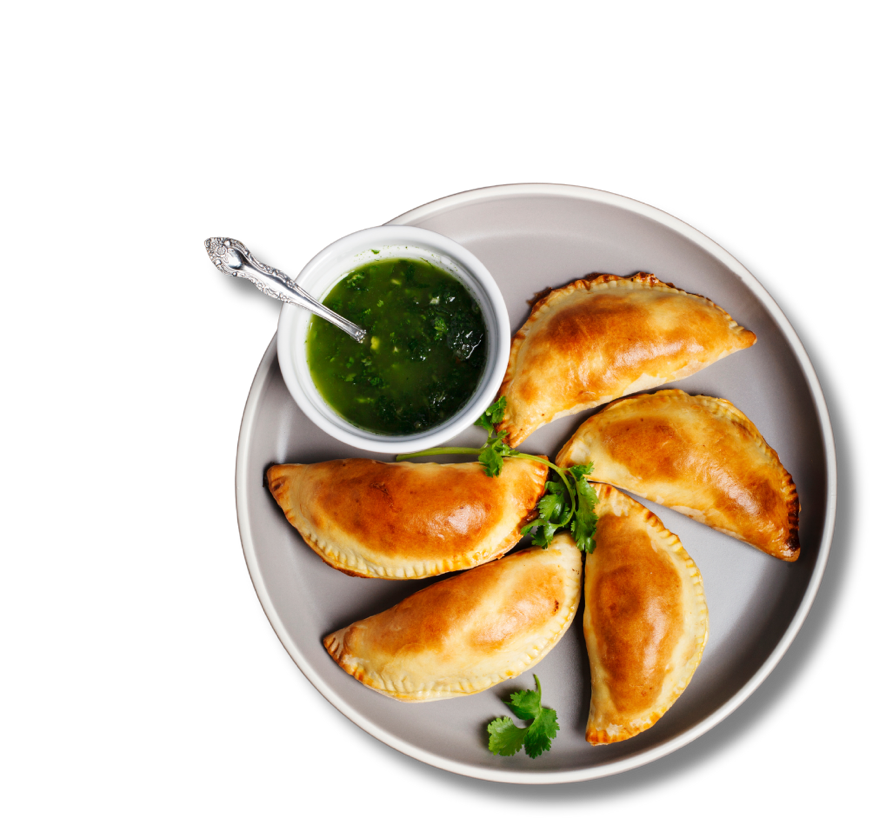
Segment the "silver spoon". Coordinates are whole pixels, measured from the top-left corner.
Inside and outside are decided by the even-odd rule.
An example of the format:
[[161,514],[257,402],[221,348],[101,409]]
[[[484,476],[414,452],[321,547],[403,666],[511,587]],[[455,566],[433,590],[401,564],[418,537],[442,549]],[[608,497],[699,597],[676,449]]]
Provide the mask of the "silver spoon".
[[338,327],[359,342],[363,342],[367,334],[366,330],[351,322],[324,306],[299,286],[289,276],[278,270],[270,267],[255,259],[243,243],[233,239],[221,237],[214,237],[205,240],[204,244],[211,260],[219,270],[232,276],[245,278],[251,282],[263,293],[283,302],[303,307]]

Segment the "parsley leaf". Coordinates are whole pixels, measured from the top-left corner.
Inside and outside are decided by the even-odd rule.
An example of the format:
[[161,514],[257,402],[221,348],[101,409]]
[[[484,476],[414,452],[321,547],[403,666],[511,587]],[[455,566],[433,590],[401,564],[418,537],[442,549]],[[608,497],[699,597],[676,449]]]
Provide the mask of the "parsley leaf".
[[494,434],[494,427],[502,421],[506,407],[506,397],[504,395],[486,409],[482,416],[474,422],[476,426],[480,426],[486,430],[491,438]]
[[[541,516],[545,521],[556,520],[560,519],[565,505],[565,498],[560,494],[545,494],[541,500],[537,504]],[[555,491],[547,487],[547,492]],[[563,486],[561,491],[563,492]]]
[[480,463],[484,466],[487,476],[494,477],[500,475],[503,467],[503,457],[492,448],[486,448],[479,454],[478,459]]
[[489,738],[489,749],[494,755],[511,756],[523,748],[529,757],[535,758],[551,748],[551,740],[556,737],[559,727],[556,710],[541,706],[541,688],[538,677],[534,675],[536,689],[519,691],[512,694],[509,702],[505,703],[518,718],[531,722],[526,728],[519,728],[510,718],[505,716],[494,719],[487,727]]
[[594,510],[598,501],[596,494],[586,479],[586,475],[591,474],[592,464],[588,464],[572,466],[567,470],[576,487],[577,505],[571,524],[571,531],[579,548],[588,553],[593,552],[595,547],[594,534],[598,518]]
[[489,740],[489,749],[494,755],[512,756],[521,750],[527,733],[527,729],[517,727],[510,718],[506,716],[494,719],[488,726]]

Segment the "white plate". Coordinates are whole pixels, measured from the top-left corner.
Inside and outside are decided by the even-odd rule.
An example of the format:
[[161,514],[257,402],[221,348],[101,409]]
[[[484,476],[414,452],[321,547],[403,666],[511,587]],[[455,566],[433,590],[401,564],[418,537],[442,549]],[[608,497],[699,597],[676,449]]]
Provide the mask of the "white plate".
[[[489,780],[522,783],[574,782],[617,773],[660,758],[705,733],[745,701],[776,665],[801,627],[823,575],[834,526],[836,465],[832,433],[823,396],[811,363],[789,322],[765,290],[739,262],[700,232],[655,208],[607,192],[562,185],[510,185],[457,194],[417,208],[392,221],[442,232],[472,250],[488,267],[504,293],[514,332],[525,321],[533,294],[597,271],[625,275],[644,270],[682,289],[709,297],[759,337],[757,343],[676,384],[686,391],[728,398],[752,419],[794,478],[801,501],[799,561],[789,565],[666,509],[646,503],[680,539],[702,572],[710,613],[710,638],[701,665],[681,698],[653,728],[630,740],[611,746],[589,747],[584,738],[589,696],[588,670],[580,616],[556,648],[532,671],[478,695],[428,703],[400,704],[365,688],[338,667],[321,646],[322,637],[337,628],[384,609],[431,582],[350,578],[324,565],[291,528],[263,484],[264,471],[271,463],[320,461],[339,457],[372,456],[330,439],[302,414],[289,395],[279,373],[274,338],[258,369],[243,416],[237,459],[237,505],[242,544],[253,583],[274,630],[302,672],[331,703],[365,731],[409,756],[456,773]],[[544,704],[557,709],[561,729],[550,751],[539,758],[493,756],[487,749],[486,723],[508,711],[501,701],[519,687],[532,687],[535,670],[544,688]],[[524,442],[525,451],[555,454],[586,413],[544,426]],[[465,445],[480,445],[483,431],[473,429],[454,439]]]

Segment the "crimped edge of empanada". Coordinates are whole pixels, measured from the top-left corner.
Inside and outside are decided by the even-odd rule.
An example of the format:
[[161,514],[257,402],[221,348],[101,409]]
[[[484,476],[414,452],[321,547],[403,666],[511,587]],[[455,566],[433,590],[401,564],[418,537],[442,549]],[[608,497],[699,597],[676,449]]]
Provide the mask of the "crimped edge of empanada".
[[330,635],[323,640],[324,647],[342,669],[364,685],[379,693],[403,702],[422,702],[476,694],[506,680],[513,679],[538,663],[553,648],[568,629],[576,614],[576,607],[565,607],[564,618],[546,641],[531,647],[523,658],[502,672],[478,677],[473,680],[459,680],[454,687],[432,685],[425,689],[400,688],[392,681],[379,674],[370,673],[365,665],[353,661],[344,650],[343,643],[344,628]]
[[[800,502],[796,485],[791,475],[782,463],[777,452],[769,445],[754,423],[729,400],[701,394],[693,395],[679,389],[667,389],[644,394],[623,397],[609,403],[598,412],[582,423],[561,449],[556,458],[556,464],[563,467],[592,460],[587,442],[583,452],[572,455],[573,450],[588,440],[585,433],[597,424],[598,417],[623,403],[656,397],[666,402],[674,400],[684,401],[691,399],[707,407],[715,415],[725,413],[733,423],[740,427],[748,434],[764,458],[773,463],[781,472],[781,492],[786,508],[789,532],[786,538],[774,543],[771,549],[765,549],[760,544],[751,543],[734,531],[716,527],[712,528],[786,562],[795,562],[800,554],[799,524]],[[701,510],[690,510],[663,504],[655,498],[648,497],[647,499],[673,509],[705,525],[710,526]],[[598,465],[594,464],[591,478],[646,497],[639,489],[622,485],[607,478],[598,476]],[[692,515],[689,511],[697,511],[700,515]]]
[[[684,666],[684,673],[668,694],[666,704],[652,711],[644,717],[631,720],[626,724],[621,725],[612,723],[605,726],[595,725],[596,719],[594,695],[591,699],[585,739],[592,745],[609,744],[629,739],[653,726],[672,706],[687,687],[700,664],[709,635],[709,612],[703,588],[703,580],[697,565],[682,545],[679,537],[666,528],[657,515],[632,498],[609,484],[593,482],[592,485],[599,497],[599,514],[604,514],[602,503],[617,500],[623,505],[634,504],[645,511],[644,520],[646,526],[656,531],[664,549],[679,557],[692,581],[694,592],[693,599],[697,605],[693,640],[695,648]],[[587,608],[584,603],[583,623],[584,633],[590,628]],[[587,652],[591,668],[591,650],[587,644]],[[593,678],[592,687],[594,693],[595,682]],[[585,577],[582,584],[585,590]]]
[[265,474],[266,485],[288,520],[308,546],[329,566],[349,576],[365,578],[396,580],[419,579],[472,568],[502,557],[521,540],[523,527],[537,516],[537,503],[544,493],[548,476],[548,466],[536,471],[532,468],[525,471],[532,485],[539,488],[529,511],[507,535],[490,549],[467,553],[464,560],[422,561],[395,566],[381,565],[365,558],[359,553],[341,549],[321,538],[306,525],[309,521],[298,519],[291,507],[286,511],[279,497],[291,475],[291,468],[307,466],[304,464],[277,464],[268,468]]
[[[727,321],[728,330],[737,340],[737,346],[723,353],[716,361],[732,353],[753,345],[756,341],[756,334],[739,324],[727,311],[705,296],[685,291],[661,280],[651,273],[640,271],[632,275],[624,277],[613,274],[595,272],[559,288],[553,289],[538,299],[534,304],[528,318],[513,338],[506,372],[497,396],[505,396],[516,375],[517,358],[530,328],[543,312],[552,308],[553,303],[580,289],[588,291],[603,288],[625,288],[646,287],[663,289],[702,300],[724,316]],[[498,424],[497,429],[508,433],[506,442],[511,446],[516,447],[541,426],[563,417],[578,413],[598,405],[586,402],[560,412],[534,426],[522,427],[512,421],[512,407],[508,400],[507,412],[502,422]],[[681,371],[674,376],[674,381],[699,371],[701,367],[696,364],[688,373]],[[628,392],[635,392],[641,387],[636,387]]]

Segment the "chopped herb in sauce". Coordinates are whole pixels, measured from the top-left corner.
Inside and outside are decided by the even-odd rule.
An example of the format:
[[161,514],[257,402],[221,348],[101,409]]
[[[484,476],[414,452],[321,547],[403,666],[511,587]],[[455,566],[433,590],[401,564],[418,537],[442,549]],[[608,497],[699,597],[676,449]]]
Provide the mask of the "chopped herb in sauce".
[[345,419],[364,430],[385,434],[409,434],[433,428],[454,415],[474,394],[484,370],[487,351],[485,322],[476,301],[462,283],[439,267],[420,259],[381,259],[355,269],[332,289],[323,304],[369,331],[365,342],[361,345],[334,326],[313,316],[307,336],[309,367],[315,383],[326,402]]

